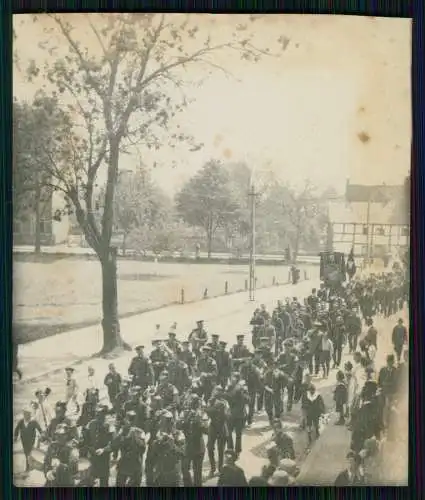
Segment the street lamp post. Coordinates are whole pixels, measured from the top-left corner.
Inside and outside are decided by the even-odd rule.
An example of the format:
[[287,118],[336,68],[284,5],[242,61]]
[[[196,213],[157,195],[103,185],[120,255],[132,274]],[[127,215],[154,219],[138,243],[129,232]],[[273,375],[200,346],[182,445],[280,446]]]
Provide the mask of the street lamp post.
[[256,256],[255,247],[255,205],[256,195],[254,183],[251,183],[251,187],[249,193],[250,200],[251,220],[251,235],[250,248],[249,271],[249,300],[254,302],[255,298],[256,281],[255,270],[255,254]]

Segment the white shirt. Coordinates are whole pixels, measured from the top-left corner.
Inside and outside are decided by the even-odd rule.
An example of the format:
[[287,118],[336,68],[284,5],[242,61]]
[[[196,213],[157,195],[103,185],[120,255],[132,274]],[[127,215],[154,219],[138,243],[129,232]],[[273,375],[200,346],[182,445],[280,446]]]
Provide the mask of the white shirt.
[[354,395],[359,396],[360,396],[361,392],[366,381],[366,374],[365,370],[362,365],[359,363],[354,365],[352,373],[353,373],[354,388]]

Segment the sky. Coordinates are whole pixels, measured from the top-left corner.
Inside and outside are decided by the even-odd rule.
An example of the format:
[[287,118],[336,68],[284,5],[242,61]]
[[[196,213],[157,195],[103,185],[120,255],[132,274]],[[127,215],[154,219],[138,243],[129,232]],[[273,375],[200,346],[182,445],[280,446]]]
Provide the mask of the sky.
[[[291,40],[279,58],[263,57],[258,63],[249,63],[223,50],[214,61],[232,73],[233,78],[218,70],[206,79],[206,69],[194,65],[184,74],[187,84],[186,89],[192,101],[182,117],[182,128],[205,145],[199,152],[191,153],[184,149],[173,152],[166,148],[158,152],[140,149],[133,154],[120,157],[120,169],[134,169],[142,159],[145,165],[160,164],[152,172],[153,178],[171,195],[191,176],[209,160],[244,161],[258,172],[271,170],[283,181],[298,187],[308,178],[321,189],[332,186],[342,193],[347,181],[365,184],[401,184],[410,169],[411,117],[410,67],[411,61],[411,21],[406,19],[300,15],[265,15],[250,25],[256,45],[273,49],[278,46],[276,40],[283,35]],[[42,15],[35,24],[23,16],[15,16],[16,50],[22,63],[32,58],[38,62],[46,56],[36,45],[47,35],[41,28],[46,23]],[[198,26],[201,33],[208,32],[221,42],[240,24],[246,22],[246,16],[212,15],[192,15],[192,22]],[[14,91],[17,98],[30,99],[37,89],[36,85],[26,83],[20,73],[15,70]],[[74,26],[82,26],[80,15],[74,15]],[[83,28],[80,39],[84,40]],[[93,22],[102,22],[93,17]]]

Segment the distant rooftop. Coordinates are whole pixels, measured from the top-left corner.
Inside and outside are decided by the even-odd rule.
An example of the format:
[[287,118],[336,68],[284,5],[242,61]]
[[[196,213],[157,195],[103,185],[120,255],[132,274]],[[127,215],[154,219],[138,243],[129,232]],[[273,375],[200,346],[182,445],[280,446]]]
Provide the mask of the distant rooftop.
[[401,185],[388,185],[384,184],[380,185],[373,185],[369,186],[365,185],[351,184],[347,181],[346,190],[346,201],[350,203],[355,202],[363,202],[367,203],[370,199],[371,202],[384,204],[396,199],[402,198],[405,194],[405,186]]

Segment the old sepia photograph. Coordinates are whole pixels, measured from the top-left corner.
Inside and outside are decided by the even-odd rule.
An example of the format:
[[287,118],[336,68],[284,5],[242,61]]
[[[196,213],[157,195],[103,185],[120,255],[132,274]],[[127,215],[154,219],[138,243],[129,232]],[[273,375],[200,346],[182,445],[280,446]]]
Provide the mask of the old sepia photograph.
[[107,13],[45,14],[13,16],[13,482],[18,487],[355,486],[408,486],[408,422],[411,117],[411,19],[332,15]]

